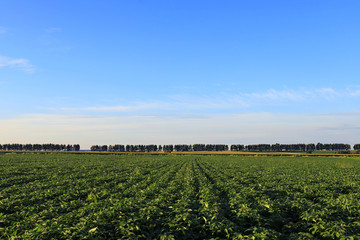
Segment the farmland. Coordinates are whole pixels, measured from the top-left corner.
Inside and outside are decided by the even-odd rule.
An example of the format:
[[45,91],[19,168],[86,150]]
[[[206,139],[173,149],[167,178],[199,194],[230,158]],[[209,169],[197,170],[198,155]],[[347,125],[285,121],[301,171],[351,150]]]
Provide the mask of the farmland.
[[7,239],[144,239],[281,239],[360,239],[360,157],[263,156],[229,155],[150,155],[122,154],[8,153],[0,155],[0,239]]

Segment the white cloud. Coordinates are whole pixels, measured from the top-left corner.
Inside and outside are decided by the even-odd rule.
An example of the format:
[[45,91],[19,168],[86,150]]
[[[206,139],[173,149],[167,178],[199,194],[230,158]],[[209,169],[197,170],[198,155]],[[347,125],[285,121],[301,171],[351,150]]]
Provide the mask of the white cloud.
[[355,91],[350,91],[350,95],[353,96],[360,96],[360,90],[353,90]]
[[126,112],[140,110],[157,109],[161,107],[161,106],[155,103],[149,104],[142,103],[144,104],[131,105],[125,106],[127,105],[108,106],[103,106],[91,107],[81,108],[81,110],[99,111],[122,112]]
[[233,94],[223,93],[212,95],[177,94],[164,96],[161,100],[152,100],[140,102],[131,102],[127,104],[79,107],[71,108],[67,107],[59,108],[41,108],[46,110],[68,112],[98,113],[106,112],[111,113],[146,113],[151,112],[162,113],[207,112],[211,111],[218,112],[218,110],[231,111],[239,111],[243,112],[246,110],[274,106],[290,106],[293,108],[297,106],[302,109],[306,101],[310,101],[314,103],[318,101],[326,101],[334,99],[340,101],[344,100],[348,97],[355,97],[360,96],[360,90],[354,90],[350,92],[349,90],[336,91],[331,88],[321,88],[310,90],[290,90],[292,89],[282,90],[270,89],[263,92],[243,93]]
[[248,103],[241,97],[239,95],[229,94],[210,95],[206,96],[197,95],[183,94],[178,94],[174,95],[169,95],[168,97],[170,101],[172,106],[177,109],[212,109],[237,108],[243,108],[248,107]]
[[16,59],[15,58],[11,58],[4,56],[0,56],[0,68],[9,67],[15,68],[19,69],[28,73],[33,73],[35,70],[33,65],[31,64],[30,64],[29,60],[20,58]]
[[196,96],[180,94],[178,95],[167,96],[167,98],[161,101],[136,102],[131,103],[127,105],[99,106],[93,106],[78,108],[72,108],[64,107],[59,109],[47,108],[43,108],[41,109],[68,111],[79,111],[91,113],[92,112],[119,112],[123,113],[130,112],[142,112],[146,111],[167,112],[172,112],[199,110],[216,109],[220,109],[243,108],[247,106],[245,102],[236,96],[220,96],[212,97]]
[[248,94],[244,94],[248,97],[249,102],[250,101],[258,99],[260,100],[275,101],[284,101],[285,103],[289,101],[298,102],[304,101],[311,98],[312,99],[326,100],[339,99],[347,97],[353,97],[360,96],[360,90],[354,89],[356,90],[343,89],[337,90],[327,87],[323,87],[325,88],[320,88],[308,90],[306,89],[296,90],[290,89],[286,90],[282,90],[270,89],[263,92],[257,92]]
[[313,92],[316,94],[320,94],[323,98],[328,99],[332,99],[339,96],[343,95],[343,93],[337,91],[331,88],[319,88],[321,89],[317,89]]
[[280,90],[270,89],[262,93],[254,93],[248,94],[248,96],[256,98],[266,99],[275,100],[279,99],[294,100],[294,101],[301,100],[304,98],[304,92],[297,92],[293,90]]
[[78,107],[65,107],[57,108],[49,107],[51,108],[45,107],[40,107],[40,109],[47,110],[54,112],[59,111],[59,110],[63,112],[78,112],[95,113],[99,112],[100,113],[108,112],[111,113],[120,112],[122,113],[139,111],[144,110],[144,111],[149,110],[158,110],[156,109],[170,110],[170,108],[166,108],[166,103],[158,102],[153,102],[155,101],[147,103],[137,102],[127,105],[122,105],[102,106]]

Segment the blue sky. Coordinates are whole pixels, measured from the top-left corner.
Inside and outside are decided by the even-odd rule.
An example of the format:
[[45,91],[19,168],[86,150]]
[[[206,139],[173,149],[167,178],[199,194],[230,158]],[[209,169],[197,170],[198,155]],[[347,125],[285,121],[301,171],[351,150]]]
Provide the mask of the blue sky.
[[31,142],[80,143],[85,149],[93,144],[138,143],[148,144],[205,143],[253,143],[344,142],[353,144],[360,142],[360,44],[360,1],[284,1],[170,1],[45,1],[5,0],[1,2],[0,15],[0,143],[17,142],[24,143]]

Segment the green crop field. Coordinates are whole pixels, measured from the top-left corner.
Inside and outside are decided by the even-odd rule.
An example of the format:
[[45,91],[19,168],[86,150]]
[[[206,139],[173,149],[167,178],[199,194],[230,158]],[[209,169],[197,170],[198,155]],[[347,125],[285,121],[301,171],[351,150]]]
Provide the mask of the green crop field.
[[157,155],[143,155],[63,154],[59,153],[43,154],[26,153],[22,154],[0,154],[0,239],[212,239],[360,239],[360,158],[348,157],[245,156]]

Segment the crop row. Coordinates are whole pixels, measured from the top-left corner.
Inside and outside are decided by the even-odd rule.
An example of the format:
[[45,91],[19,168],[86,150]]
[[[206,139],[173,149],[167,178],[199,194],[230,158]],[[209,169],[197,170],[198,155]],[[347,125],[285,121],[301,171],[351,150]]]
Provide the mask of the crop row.
[[360,230],[360,174],[360,162],[357,158],[295,157],[198,156],[144,155],[118,155],[10,154],[0,156],[0,239],[82,239],[86,238],[97,239],[208,239],[212,238],[227,239],[358,239]]

